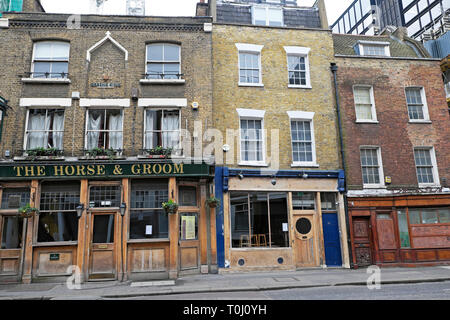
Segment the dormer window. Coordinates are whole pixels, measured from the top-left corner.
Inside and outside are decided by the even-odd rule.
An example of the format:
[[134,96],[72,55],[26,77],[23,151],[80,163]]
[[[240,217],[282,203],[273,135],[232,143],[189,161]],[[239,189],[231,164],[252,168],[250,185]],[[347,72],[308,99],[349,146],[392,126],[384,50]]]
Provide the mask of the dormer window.
[[362,56],[385,56],[390,57],[390,53],[389,42],[385,42],[365,41],[358,41],[356,51]]
[[283,26],[283,8],[260,6],[252,6],[252,21],[254,25],[271,26]]

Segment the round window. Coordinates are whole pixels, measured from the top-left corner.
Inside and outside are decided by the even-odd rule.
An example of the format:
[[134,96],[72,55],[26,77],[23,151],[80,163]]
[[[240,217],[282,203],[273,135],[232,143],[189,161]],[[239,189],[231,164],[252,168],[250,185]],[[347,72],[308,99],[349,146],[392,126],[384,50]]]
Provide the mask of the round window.
[[300,218],[296,223],[296,228],[297,232],[304,235],[308,234],[311,230],[312,226],[310,220],[306,218]]

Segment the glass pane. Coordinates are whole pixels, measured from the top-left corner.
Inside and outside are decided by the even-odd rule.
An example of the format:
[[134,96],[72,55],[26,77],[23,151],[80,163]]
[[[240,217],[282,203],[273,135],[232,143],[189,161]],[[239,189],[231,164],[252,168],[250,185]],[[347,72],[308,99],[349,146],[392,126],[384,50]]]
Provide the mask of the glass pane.
[[169,238],[168,231],[168,214],[163,210],[148,210],[144,211],[132,211],[130,217],[130,239],[144,239],[165,238]]
[[164,61],[179,61],[180,59],[179,55],[180,49],[179,51],[179,46],[175,45],[166,44],[164,48]]
[[198,214],[196,213],[181,213],[180,216],[180,239],[183,240],[197,240],[198,234]]
[[93,236],[93,243],[114,243],[114,213],[109,215],[94,215]]
[[398,211],[398,215],[399,231],[401,246],[403,248],[409,248],[410,246],[410,242],[408,225],[406,213],[404,210],[400,210],[402,211]]
[[380,214],[380,213],[376,215],[376,218],[379,220],[386,220],[391,219],[391,215],[387,213],[388,214]]
[[250,195],[250,215],[251,231],[250,240],[251,246],[256,247],[269,247],[269,229],[268,212],[267,193],[254,193]]
[[119,207],[120,205],[121,194],[121,190],[120,186],[94,186],[90,188],[90,207]]
[[[270,247],[289,247],[288,211],[287,206],[287,193],[269,193],[270,216],[271,240]],[[260,245],[264,244],[263,241],[269,241],[269,239],[265,239],[265,237],[260,237],[259,241]]]
[[168,201],[168,181],[164,180],[160,180],[150,181],[142,180],[144,181],[133,181],[131,191],[131,208],[135,208],[158,209],[162,208],[162,203]]
[[[67,77],[68,69],[68,63],[66,62],[53,62],[52,64],[52,68],[50,77],[53,78],[63,78]],[[64,76],[63,74],[64,72]]]
[[29,189],[3,189],[2,196],[2,200],[1,209],[15,209],[26,205],[30,200],[30,193]]
[[334,193],[321,193],[321,206],[322,210],[333,210],[333,211],[337,209],[336,204],[336,194]]
[[69,183],[65,182],[63,186],[61,183],[45,183],[42,185],[42,189],[40,201],[40,211],[75,211],[77,206],[80,202],[80,183]]
[[5,216],[3,217],[2,236],[1,249],[18,249],[22,247],[23,223],[23,218],[16,216],[11,217]]
[[164,79],[178,79],[179,77],[180,70],[180,66],[177,62],[176,64],[164,64]]
[[433,224],[438,223],[438,219],[437,210],[429,209],[425,209],[423,210],[422,211],[422,223],[425,224]]
[[41,212],[39,216],[38,231],[38,242],[46,242],[69,241],[77,241],[78,237],[78,220],[76,212]]
[[315,210],[315,193],[311,192],[293,192],[292,194],[293,208],[295,210]]
[[52,58],[55,59],[61,60],[64,59],[69,59],[70,44],[69,43],[59,42],[53,42],[52,45]]
[[162,61],[163,59],[163,45],[161,44],[152,44],[147,47],[147,57],[148,61]]
[[34,64],[33,77],[36,78],[45,78],[50,76],[49,74],[51,71],[51,62],[35,62]]
[[52,55],[51,50],[51,42],[39,42],[35,44],[34,51],[34,59],[39,59],[37,60],[46,59],[51,59]]
[[180,186],[179,189],[179,198],[180,206],[197,206],[197,188],[192,186]]
[[147,77],[150,79],[163,79],[163,64],[153,63],[151,63],[146,66],[148,66],[147,73],[148,73]]
[[254,16],[255,24],[258,25],[266,25],[266,9],[264,8],[260,8],[254,7]]
[[269,20],[269,25],[272,26],[282,26],[283,16],[283,10],[281,9],[270,9],[268,10]]
[[439,208],[439,222],[442,223],[450,223],[450,208]]
[[237,248],[250,246],[249,237],[249,222],[248,199],[248,193],[231,193],[230,198],[231,224],[230,222],[231,229],[232,243],[232,247]]
[[409,209],[409,214],[410,224],[421,224],[420,211],[421,210],[417,210]]

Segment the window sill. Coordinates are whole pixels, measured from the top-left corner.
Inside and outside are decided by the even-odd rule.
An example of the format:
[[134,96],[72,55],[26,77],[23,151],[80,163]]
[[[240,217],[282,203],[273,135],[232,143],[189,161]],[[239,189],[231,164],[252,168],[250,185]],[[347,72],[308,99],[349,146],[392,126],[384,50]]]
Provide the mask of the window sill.
[[66,157],[62,156],[40,156],[34,157],[23,155],[25,156],[16,156],[12,159],[15,161],[64,161]]
[[430,120],[409,120],[409,123],[414,124],[430,124],[433,122]]
[[130,244],[137,243],[157,243],[166,242],[170,242],[170,239],[166,238],[163,238],[159,239],[130,239],[126,242]]
[[363,185],[363,189],[386,189],[388,188],[384,185]]
[[243,87],[264,87],[264,84],[260,83],[240,83],[239,81],[238,86]]
[[34,242],[33,247],[48,247],[65,246],[76,246],[78,243],[78,241],[70,241],[64,242],[58,241],[60,242],[51,242],[39,243],[35,243]]
[[318,168],[319,166],[319,164],[315,163],[295,163],[295,162],[291,164],[291,167],[300,167],[311,168],[315,167],[313,168]]
[[66,78],[23,78],[20,80],[24,83],[36,83],[55,84],[70,84],[71,82],[71,80]]
[[185,79],[141,79],[139,82],[143,85],[162,84],[174,84],[172,85],[181,84],[185,84]]
[[288,88],[297,89],[312,89],[312,86],[308,86],[294,85],[288,85]]
[[419,188],[439,188],[442,186],[439,184],[418,184]]
[[355,123],[362,124],[377,124],[380,122],[377,120],[356,120]]
[[238,165],[241,166],[247,166],[264,167],[268,167],[268,164],[261,162],[239,162]]

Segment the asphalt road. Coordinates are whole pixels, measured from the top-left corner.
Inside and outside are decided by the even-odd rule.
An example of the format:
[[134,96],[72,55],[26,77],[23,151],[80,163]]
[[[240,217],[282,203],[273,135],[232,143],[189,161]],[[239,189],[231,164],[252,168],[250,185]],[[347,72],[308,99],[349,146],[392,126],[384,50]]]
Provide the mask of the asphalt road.
[[[194,294],[187,294],[156,296],[139,297],[129,298],[125,300],[450,300],[450,282],[443,282],[412,284],[386,285],[382,285],[380,289],[369,290],[366,286],[345,286],[280,290],[267,291],[247,292],[214,293]],[[113,299],[117,301],[122,299]]]

